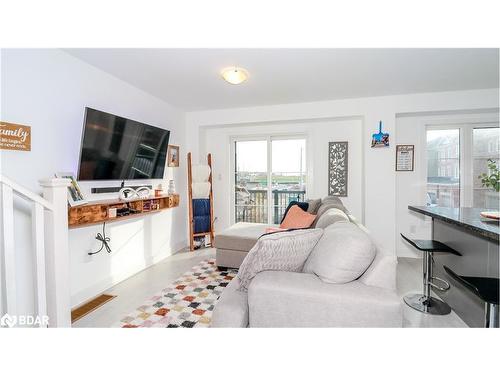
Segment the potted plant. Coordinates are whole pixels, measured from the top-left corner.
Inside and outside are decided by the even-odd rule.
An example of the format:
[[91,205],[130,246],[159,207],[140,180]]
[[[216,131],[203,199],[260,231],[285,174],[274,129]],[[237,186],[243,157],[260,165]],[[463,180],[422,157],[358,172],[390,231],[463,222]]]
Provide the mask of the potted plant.
[[486,193],[486,207],[491,208],[498,208],[500,185],[500,172],[497,165],[496,160],[488,159],[487,169],[488,167],[488,173],[483,173],[477,177],[481,180],[483,188],[484,187],[492,189]]

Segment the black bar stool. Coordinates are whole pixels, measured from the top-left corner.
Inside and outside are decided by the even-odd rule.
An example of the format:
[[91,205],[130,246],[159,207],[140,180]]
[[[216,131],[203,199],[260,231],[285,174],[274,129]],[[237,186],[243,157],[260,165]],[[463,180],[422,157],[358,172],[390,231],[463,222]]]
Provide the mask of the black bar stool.
[[486,328],[499,328],[499,287],[500,279],[496,278],[464,276],[459,275],[446,266],[442,266],[449,275],[468,289],[482,300],[485,302],[485,322],[484,324]]
[[[431,287],[441,291],[449,290],[450,286],[446,280],[433,276],[433,255],[435,252],[446,253],[450,253],[461,257],[460,253],[443,243],[438,241],[430,240],[412,240],[401,234],[402,238],[418,250],[423,251],[423,293],[414,293],[406,295],[403,299],[407,305],[418,311],[434,315],[445,315],[450,313],[451,309],[448,304],[438,299],[431,296]],[[443,284],[440,286],[432,282],[436,280]]]

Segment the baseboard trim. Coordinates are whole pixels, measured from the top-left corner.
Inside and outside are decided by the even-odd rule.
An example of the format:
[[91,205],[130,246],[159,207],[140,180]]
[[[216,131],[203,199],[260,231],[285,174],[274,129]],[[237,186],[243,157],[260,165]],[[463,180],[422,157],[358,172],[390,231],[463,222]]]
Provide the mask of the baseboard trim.
[[76,308],[71,311],[71,322],[72,324],[87,315],[96,310],[102,306],[116,297],[115,295],[106,294],[102,294],[88,301]]

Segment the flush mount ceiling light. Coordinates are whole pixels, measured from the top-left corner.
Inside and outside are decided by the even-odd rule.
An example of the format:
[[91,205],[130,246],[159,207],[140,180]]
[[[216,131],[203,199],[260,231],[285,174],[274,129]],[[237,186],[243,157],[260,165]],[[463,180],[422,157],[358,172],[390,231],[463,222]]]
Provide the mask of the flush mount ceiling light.
[[222,70],[221,73],[222,76],[225,81],[231,84],[237,85],[247,80],[249,75],[247,70],[237,67],[229,67]]

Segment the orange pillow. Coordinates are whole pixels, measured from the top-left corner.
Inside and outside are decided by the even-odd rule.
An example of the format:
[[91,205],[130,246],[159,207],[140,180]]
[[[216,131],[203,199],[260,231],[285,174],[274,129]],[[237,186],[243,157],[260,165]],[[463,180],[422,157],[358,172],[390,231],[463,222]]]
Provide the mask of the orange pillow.
[[305,211],[301,209],[298,205],[293,205],[289,210],[283,221],[279,227],[285,229],[290,229],[309,228],[315,220],[316,216]]
[[266,229],[266,234],[280,232],[286,230],[285,228],[273,227],[269,227],[267,228]]

